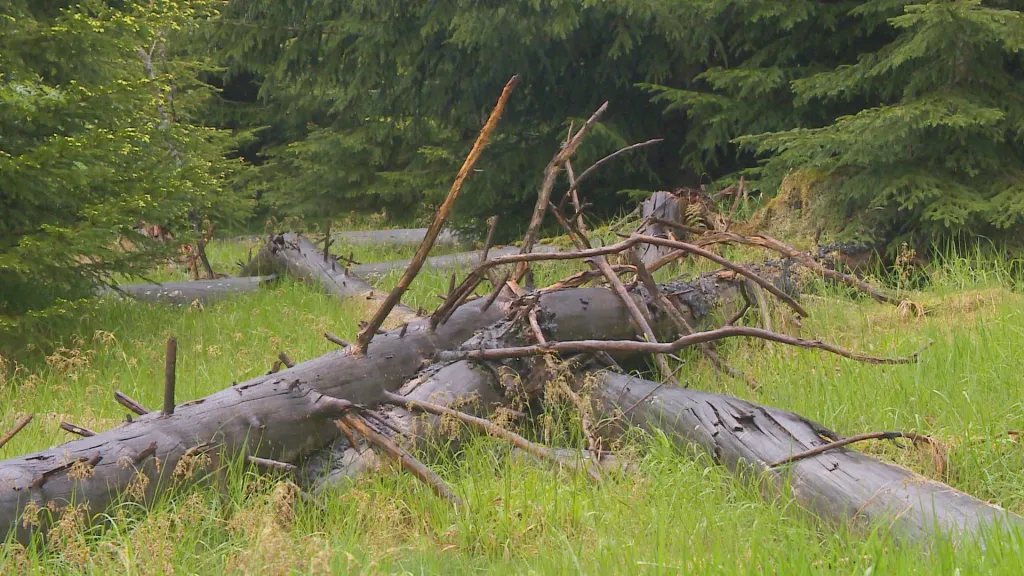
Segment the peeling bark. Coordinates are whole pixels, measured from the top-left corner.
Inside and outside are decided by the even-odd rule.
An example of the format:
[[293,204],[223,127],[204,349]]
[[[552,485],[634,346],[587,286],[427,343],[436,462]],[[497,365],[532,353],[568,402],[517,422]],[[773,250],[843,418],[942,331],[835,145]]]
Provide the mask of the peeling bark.
[[834,523],[856,521],[886,525],[900,540],[927,543],[939,532],[957,536],[981,536],[984,527],[994,523],[1024,529],[1022,518],[939,482],[933,481],[900,466],[886,463],[857,451],[840,448],[772,470],[768,465],[800,451],[828,443],[821,435],[827,428],[791,412],[750,403],[733,397],[687,389],[666,387],[658,383],[624,375],[602,372],[595,375],[590,394],[603,418],[617,417],[628,424],[650,431],[661,430],[680,446],[697,446],[740,477],[765,478],[775,494],[790,486],[797,502],[823,519]]

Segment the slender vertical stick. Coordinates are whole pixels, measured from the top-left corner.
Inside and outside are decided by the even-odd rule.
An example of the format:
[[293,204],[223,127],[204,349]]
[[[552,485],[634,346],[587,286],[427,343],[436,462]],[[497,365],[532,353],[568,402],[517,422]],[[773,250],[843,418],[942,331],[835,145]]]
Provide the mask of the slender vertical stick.
[[494,237],[499,218],[496,214],[489,219],[489,228],[484,247],[481,256],[480,261],[483,262],[487,260],[488,254],[493,242]]
[[166,417],[174,414],[175,404],[176,358],[176,353],[177,345],[175,337],[170,337],[167,342],[166,350],[165,369],[165,382],[163,412]]
[[498,123],[512,89],[519,83],[519,75],[511,78],[505,86],[492,113],[479,134],[474,145],[457,175],[448,195],[438,210],[429,228],[414,257],[399,282],[380,306],[373,317],[357,336],[357,341],[354,348],[358,353],[364,353],[379,328],[414,280],[426,259],[450,213],[464,181],[471,172],[474,165],[481,155]]
[[[558,173],[562,170],[565,163],[575,153],[583,138],[592,126],[608,108],[608,102],[605,102],[586,122],[581,128],[562,148],[552,159],[547,166],[544,173],[544,177],[535,207],[524,238],[521,253],[528,253],[532,250],[535,243],[545,214],[550,203],[551,194],[557,179]],[[520,262],[516,267],[512,279],[518,282],[524,277],[529,266],[529,262]]]
[[332,243],[330,233],[331,235],[331,220],[329,217],[326,221],[325,234],[324,246],[323,255],[323,260],[326,264],[329,260],[329,250]]

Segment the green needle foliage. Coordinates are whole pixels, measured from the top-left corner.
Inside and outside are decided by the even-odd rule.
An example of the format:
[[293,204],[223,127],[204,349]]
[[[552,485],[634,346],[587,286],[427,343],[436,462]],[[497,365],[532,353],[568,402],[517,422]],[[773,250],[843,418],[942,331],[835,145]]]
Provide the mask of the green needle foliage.
[[210,92],[198,77],[210,65],[190,52],[199,24],[209,18],[212,2],[201,0],[185,2],[73,2],[13,0],[0,6],[0,323],[9,323],[27,313],[43,313],[58,301],[86,295],[118,273],[137,274],[150,268],[155,260],[177,246],[148,241],[133,229],[141,221],[164,225],[177,232],[179,241],[188,240],[187,226],[195,216],[222,223],[245,217],[251,207],[230,181],[241,161],[227,161],[225,153],[236,145],[231,134],[204,126],[196,120],[195,113]]

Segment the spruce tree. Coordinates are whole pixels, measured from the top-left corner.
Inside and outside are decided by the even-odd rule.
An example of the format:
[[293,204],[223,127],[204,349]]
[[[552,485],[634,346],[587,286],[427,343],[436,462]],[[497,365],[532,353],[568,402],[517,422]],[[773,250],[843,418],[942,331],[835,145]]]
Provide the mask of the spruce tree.
[[908,241],[923,247],[935,239],[968,233],[997,233],[1016,227],[1024,216],[1024,149],[1021,142],[1024,108],[1021,51],[1024,46],[1024,19],[1020,2],[940,1],[907,5],[879,0],[856,7],[849,13],[867,25],[891,28],[893,39],[849,64],[792,81],[795,106],[803,109],[855,102],[859,109],[818,127],[793,129],[738,139],[766,157],[763,173],[769,190],[790,170],[811,168],[828,174],[830,204],[844,222],[846,235],[886,241],[891,246]]
[[226,133],[194,123],[194,112],[209,91],[197,78],[205,65],[185,49],[198,24],[212,15],[211,1],[171,2],[72,2],[15,0],[0,7],[0,321],[9,322],[26,313],[48,311],[55,303],[91,294],[98,285],[110,283],[114,274],[142,275],[157,259],[175,248],[148,240],[133,229],[141,220],[176,228],[179,241],[189,240],[186,224],[190,213],[218,220],[243,218],[250,207],[229,180],[240,162],[226,160],[224,155],[234,144]]

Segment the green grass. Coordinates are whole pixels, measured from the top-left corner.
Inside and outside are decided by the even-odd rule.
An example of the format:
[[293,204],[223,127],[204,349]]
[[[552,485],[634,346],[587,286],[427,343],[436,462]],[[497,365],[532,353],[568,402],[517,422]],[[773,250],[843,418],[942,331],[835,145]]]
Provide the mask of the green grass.
[[[71,514],[49,547],[25,550],[10,545],[0,552],[0,573],[267,574],[305,573],[507,573],[934,574],[1019,573],[1024,557],[1019,538],[993,538],[986,549],[940,539],[930,552],[896,543],[883,525],[866,528],[824,525],[783,496],[766,502],[756,487],[740,481],[702,455],[672,447],[663,438],[635,436],[623,454],[636,467],[597,486],[576,475],[512,458],[505,444],[486,438],[470,438],[462,455],[427,459],[468,505],[453,511],[407,474],[386,471],[324,493],[325,512],[296,501],[287,485],[234,464],[224,492],[201,486],[178,490],[157,502],[147,514],[131,503],[111,511],[112,522],[86,533],[75,529]],[[721,347],[731,363],[762,382],[755,393],[742,382],[724,379],[692,354],[682,376],[692,387],[731,394],[798,412],[845,434],[885,429],[922,432],[939,438],[939,452],[896,449],[884,443],[863,443],[858,449],[906,466],[1016,512],[1024,513],[1024,447],[1011,432],[1024,428],[1024,401],[1018,391],[1024,368],[1024,298],[1013,291],[1004,265],[975,257],[948,260],[932,272],[928,291],[906,295],[924,304],[931,314],[920,318],[890,307],[828,291],[806,301],[811,313],[801,333],[877,355],[908,354],[932,340],[916,365],[869,366],[818,353],[755,342],[729,341]],[[197,309],[177,309],[110,300],[84,307],[73,332],[11,365],[0,376],[0,431],[8,430],[23,413],[36,413],[36,420],[0,451],[1,458],[40,449],[69,439],[57,426],[61,418],[94,429],[106,429],[122,419],[124,411],[110,399],[116,388],[152,407],[160,404],[164,341],[172,333],[179,339],[178,397],[196,398],[266,371],[280,350],[301,361],[334,348],[320,336],[328,330],[351,340],[368,311],[351,302],[342,304],[303,285],[286,282],[264,291]],[[413,307],[435,308],[449,281],[440,273],[421,276],[407,300]],[[223,264],[245,254],[245,246],[213,245],[210,255]],[[538,286],[571,272],[572,266],[549,266],[538,272]],[[561,440],[579,443],[579,431],[559,429]],[[367,250],[365,260],[408,256]],[[393,276],[380,280],[381,289],[394,282]]]

